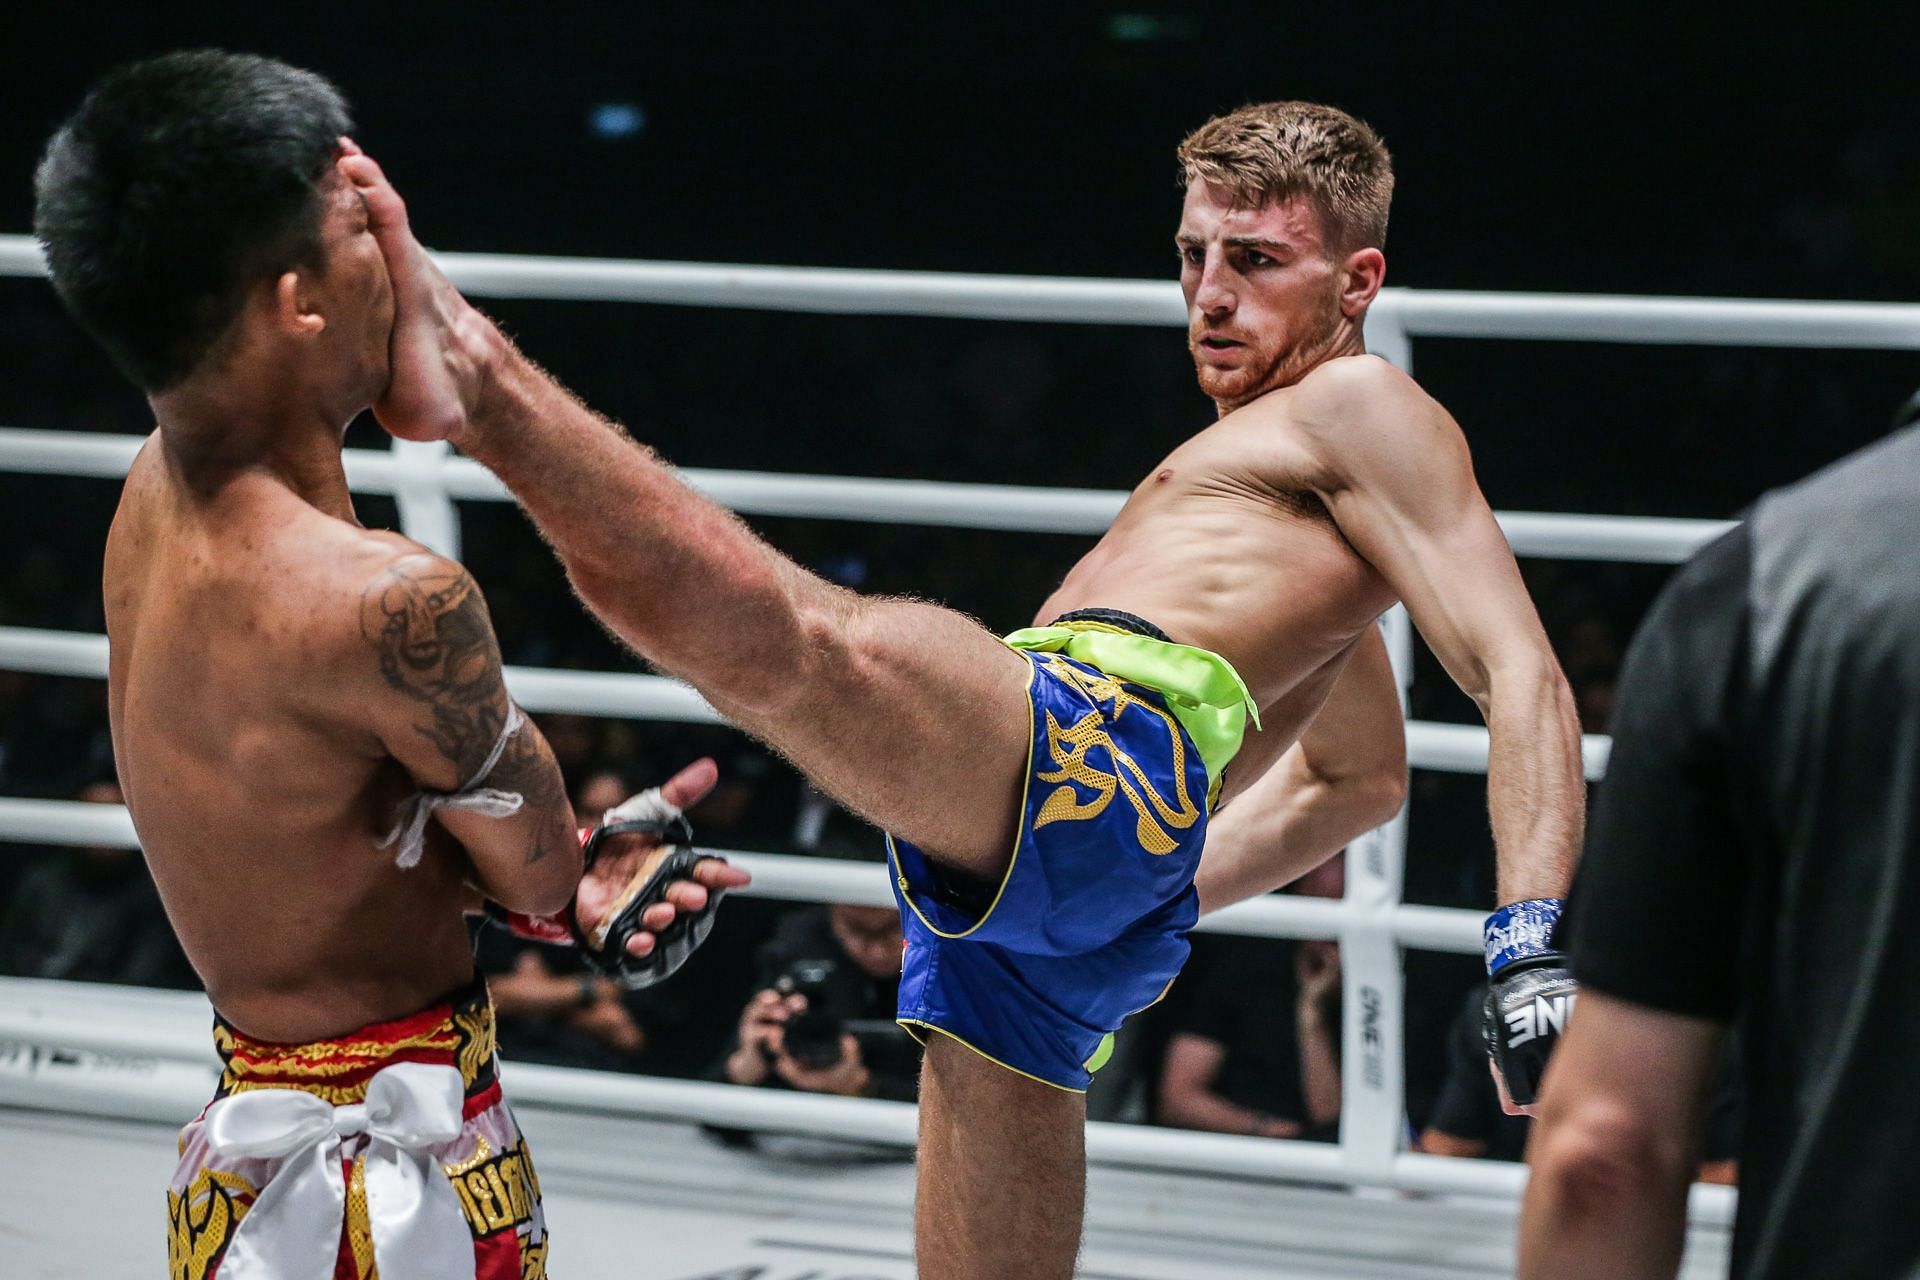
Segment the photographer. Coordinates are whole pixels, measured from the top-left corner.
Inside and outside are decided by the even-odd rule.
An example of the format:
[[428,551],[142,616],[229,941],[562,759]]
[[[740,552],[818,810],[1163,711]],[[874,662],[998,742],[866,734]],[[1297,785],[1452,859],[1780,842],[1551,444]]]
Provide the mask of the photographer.
[[743,1010],[735,1043],[721,1065],[719,1077],[738,1085],[782,1087],[808,1092],[912,1101],[917,1093],[919,1046],[893,1021],[901,960],[901,928],[896,909],[837,904],[802,910],[784,920],[759,955],[762,985]]

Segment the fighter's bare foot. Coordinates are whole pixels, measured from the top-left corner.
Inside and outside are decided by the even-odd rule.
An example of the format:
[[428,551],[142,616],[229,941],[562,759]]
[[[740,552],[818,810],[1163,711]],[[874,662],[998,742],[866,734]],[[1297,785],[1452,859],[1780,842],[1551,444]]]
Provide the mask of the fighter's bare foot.
[[393,290],[395,315],[390,347],[389,385],[373,409],[383,428],[397,437],[410,440],[459,439],[469,423],[501,339],[491,322],[465,300],[425,251],[411,231],[404,202],[376,162],[349,139],[341,139],[338,168],[365,200],[371,230],[385,258]]

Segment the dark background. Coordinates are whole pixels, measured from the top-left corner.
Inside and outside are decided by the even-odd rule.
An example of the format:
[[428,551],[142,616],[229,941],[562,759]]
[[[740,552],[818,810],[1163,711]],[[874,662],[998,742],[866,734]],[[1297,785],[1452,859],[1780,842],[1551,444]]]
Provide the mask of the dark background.
[[[1123,277],[1172,277],[1177,141],[1211,114],[1266,97],[1317,97],[1366,117],[1397,157],[1389,284],[1418,287],[1905,300],[1920,296],[1920,179],[1911,6],[1844,5],[1789,19],[1738,9],[1575,6],[1561,14],[1437,5],[748,6],[744,5],[288,6],[205,3],[193,7],[45,5],[9,15],[0,103],[0,232],[29,229],[31,171],[44,138],[100,71],[133,57],[206,44],[273,54],[327,73],[355,104],[358,138],[398,182],[428,243],[457,250]],[[1177,333],[1161,329],[812,316],[623,305],[491,303],[529,352],[672,459],[689,465],[1100,487],[1125,487],[1208,415]],[[1879,436],[1920,375],[1911,354],[1418,340],[1414,371],[1464,424],[1488,496],[1497,508],[1719,517]],[[1019,625],[1087,541],[823,522],[761,521],[765,533],[806,563],[837,564],[867,589],[914,592],[948,601],[999,628]],[[0,474],[0,622],[98,630],[98,556],[116,485]],[[71,325],[42,281],[0,280],[0,426],[146,431],[146,407]],[[510,507],[476,503],[463,513],[467,558],[490,596],[510,661],[595,667],[630,665],[565,596],[552,562]],[[1525,568],[1593,731],[1602,730],[1620,652],[1664,569],[1533,561]],[[65,795],[104,758],[98,684],[0,676],[5,791]],[[1417,775],[1409,894],[1430,901],[1486,906],[1491,894],[1481,779]],[[582,756],[647,773],[709,748],[756,777],[762,818],[737,838],[782,848],[792,780],[735,738],[640,724],[602,728]],[[1415,714],[1464,721],[1472,711],[1423,657]],[[592,123],[611,105],[639,127],[612,137]],[[393,524],[391,504],[363,501],[364,521]],[[351,443],[381,442],[363,423]]]

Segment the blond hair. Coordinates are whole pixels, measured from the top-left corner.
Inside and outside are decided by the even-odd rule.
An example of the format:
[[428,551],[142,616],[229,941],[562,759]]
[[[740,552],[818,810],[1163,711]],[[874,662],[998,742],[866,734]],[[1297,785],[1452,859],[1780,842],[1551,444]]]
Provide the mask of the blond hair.
[[1254,207],[1303,195],[1316,207],[1325,221],[1330,249],[1341,252],[1364,247],[1383,248],[1394,181],[1391,158],[1380,136],[1366,123],[1334,107],[1302,101],[1285,101],[1250,105],[1210,120],[1187,137],[1178,148],[1183,187],[1202,182],[1224,187],[1236,204]]

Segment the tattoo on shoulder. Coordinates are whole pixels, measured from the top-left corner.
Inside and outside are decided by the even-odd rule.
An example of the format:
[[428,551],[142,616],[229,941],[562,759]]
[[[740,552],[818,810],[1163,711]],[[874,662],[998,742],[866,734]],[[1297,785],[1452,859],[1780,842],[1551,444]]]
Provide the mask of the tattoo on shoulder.
[[419,728],[455,767],[462,785],[485,763],[504,725],[504,706],[498,695],[501,683],[501,659],[482,596],[466,571],[433,557],[414,554],[392,564],[364,590],[361,605],[362,634],[374,648],[387,684],[426,705],[433,723]]

